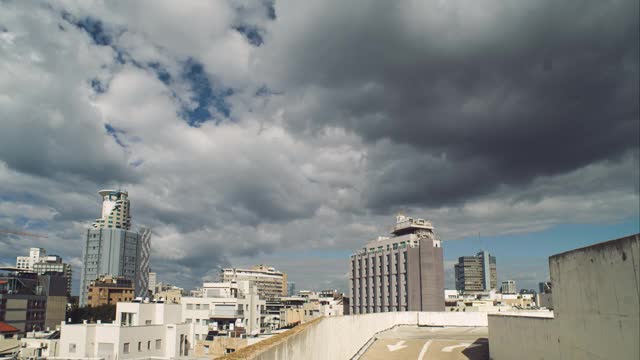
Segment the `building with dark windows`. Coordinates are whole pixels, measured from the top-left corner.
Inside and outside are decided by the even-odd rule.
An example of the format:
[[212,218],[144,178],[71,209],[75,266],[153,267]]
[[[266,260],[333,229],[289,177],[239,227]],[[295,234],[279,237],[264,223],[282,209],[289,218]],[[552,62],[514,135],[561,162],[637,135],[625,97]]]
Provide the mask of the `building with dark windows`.
[[459,257],[458,262],[455,267],[456,290],[467,292],[475,292],[496,290],[498,286],[497,281],[497,275],[496,258],[486,251],[481,251],[474,256],[469,256]]
[[0,269],[0,321],[17,328],[21,333],[33,331],[41,331],[49,328],[53,329],[64,320],[66,308],[66,278],[60,274],[52,275],[39,275],[31,271],[22,269],[5,267]]
[[357,314],[400,311],[444,311],[444,302],[443,297],[444,287],[443,252],[441,246],[441,240],[437,238],[432,225],[429,221],[398,215],[390,237],[381,237],[368,243],[362,250],[351,256],[350,269],[350,314]]

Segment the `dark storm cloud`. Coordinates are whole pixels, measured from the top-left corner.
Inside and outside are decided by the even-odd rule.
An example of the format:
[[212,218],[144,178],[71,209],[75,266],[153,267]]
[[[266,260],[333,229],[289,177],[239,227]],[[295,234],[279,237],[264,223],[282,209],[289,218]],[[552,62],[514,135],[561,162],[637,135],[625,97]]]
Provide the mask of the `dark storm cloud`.
[[304,28],[283,27],[290,35],[275,30],[274,41],[284,35],[274,50],[280,54],[264,53],[278,83],[299,89],[290,93],[293,98],[300,93],[316,97],[314,104],[284,113],[294,130],[322,129],[326,126],[340,126],[355,132],[371,143],[386,139],[399,147],[387,146],[394,156],[385,161],[371,161],[371,167],[378,175],[372,178],[370,205],[378,210],[409,201],[434,206],[461,201],[492,191],[500,184],[524,184],[539,176],[562,174],[598,161],[617,158],[638,148],[639,120],[638,93],[638,1],[609,2],[589,1],[508,3],[499,1],[455,2],[426,2],[423,7],[395,2],[365,8],[353,5],[342,5],[339,12],[328,6],[304,23]]

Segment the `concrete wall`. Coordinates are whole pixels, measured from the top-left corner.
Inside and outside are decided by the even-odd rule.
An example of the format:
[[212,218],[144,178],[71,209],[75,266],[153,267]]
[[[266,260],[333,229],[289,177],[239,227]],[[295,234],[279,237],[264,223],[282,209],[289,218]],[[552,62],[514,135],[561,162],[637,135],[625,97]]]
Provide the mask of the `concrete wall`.
[[423,325],[432,324],[438,326],[487,326],[487,315],[478,313],[468,314],[437,312],[390,312],[322,318],[300,331],[296,332],[297,328],[292,329],[290,335],[276,341],[270,346],[260,343],[245,348],[227,358],[236,359],[271,360],[291,360],[304,359],[308,360],[343,359],[350,359],[377,333],[391,328],[397,325]]
[[488,316],[490,353],[492,360],[509,359],[558,359],[559,347],[557,340],[557,330],[554,325],[554,318],[530,317],[520,315],[514,316],[492,314]]
[[[489,334],[491,355],[493,360],[512,359],[541,359],[540,354],[547,354],[543,359],[636,359],[640,358],[640,276],[640,235],[635,235],[552,256],[549,260],[555,318],[551,320],[546,320],[489,315]],[[523,351],[523,343],[517,339],[527,339],[527,352]]]

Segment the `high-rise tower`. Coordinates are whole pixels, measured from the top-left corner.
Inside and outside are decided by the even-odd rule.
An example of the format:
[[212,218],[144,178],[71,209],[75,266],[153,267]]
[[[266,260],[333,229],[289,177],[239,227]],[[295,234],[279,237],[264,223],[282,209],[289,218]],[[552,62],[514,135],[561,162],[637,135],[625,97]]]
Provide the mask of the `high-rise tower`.
[[474,256],[467,256],[459,257],[458,262],[455,266],[456,289],[462,291],[489,291],[493,289],[497,289],[497,281],[496,258],[486,251],[481,251]]
[[400,311],[444,311],[444,283],[443,254],[441,246],[441,240],[437,238],[432,225],[429,221],[398,215],[392,233],[393,237],[381,237],[368,243],[362,250],[351,256],[350,277],[351,301],[350,307],[353,314]]
[[150,252],[150,229],[144,228],[139,232],[131,231],[130,205],[127,192],[118,190],[102,190],[98,192],[103,200],[101,217],[97,219],[87,231],[85,246],[83,252],[83,269],[81,275],[80,306],[87,304],[88,289],[90,282],[95,280],[102,276],[124,277],[132,281],[135,285],[135,296],[144,297],[148,294],[148,276]]

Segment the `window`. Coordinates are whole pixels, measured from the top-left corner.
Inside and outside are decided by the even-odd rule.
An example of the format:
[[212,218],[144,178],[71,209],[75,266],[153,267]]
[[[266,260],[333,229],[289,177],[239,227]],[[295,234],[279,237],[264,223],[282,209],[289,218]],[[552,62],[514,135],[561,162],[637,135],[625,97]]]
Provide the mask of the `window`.
[[128,343],[124,343],[123,348],[123,353],[128,354],[129,352],[129,348],[130,344]]
[[145,325],[151,325],[151,320],[146,320],[145,323]]
[[141,352],[142,350],[142,342],[138,342],[138,351]]
[[155,349],[161,349],[162,344],[162,340],[160,339],[156,339],[155,342]]
[[192,319],[191,318],[187,318],[186,321],[186,323],[189,323],[187,324],[192,323]]
[[187,304],[186,306],[187,310],[192,310],[193,308],[193,304]]
[[69,346],[69,352],[71,353],[75,353],[76,351],[76,344],[74,343],[70,343]]
[[201,306],[200,304],[197,304],[195,305],[196,307],[195,306],[196,310],[200,310]]
[[151,348],[151,341],[148,341],[147,344],[147,350],[150,350]]

